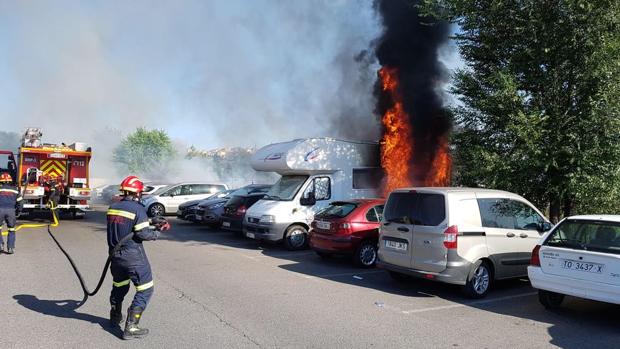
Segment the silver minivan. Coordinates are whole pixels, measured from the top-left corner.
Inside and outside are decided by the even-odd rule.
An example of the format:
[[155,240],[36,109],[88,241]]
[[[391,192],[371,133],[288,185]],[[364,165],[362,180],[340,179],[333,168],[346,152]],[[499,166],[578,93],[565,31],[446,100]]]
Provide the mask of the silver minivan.
[[533,249],[543,233],[551,229],[552,224],[529,202],[517,194],[496,190],[465,188],[409,188],[392,191],[386,203],[379,235],[378,266],[388,270],[393,277],[400,280],[408,275],[464,286],[464,290],[470,297],[481,298],[487,294],[494,280],[527,276],[527,269]]

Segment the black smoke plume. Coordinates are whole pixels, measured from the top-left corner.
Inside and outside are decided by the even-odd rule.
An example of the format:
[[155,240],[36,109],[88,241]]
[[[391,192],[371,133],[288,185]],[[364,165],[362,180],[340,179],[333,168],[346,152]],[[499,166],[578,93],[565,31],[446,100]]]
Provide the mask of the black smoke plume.
[[[375,51],[381,67],[396,68],[400,82],[400,93],[403,99],[403,107],[409,116],[415,142],[412,160],[413,171],[410,175],[414,185],[418,185],[424,181],[430,169],[441,139],[451,131],[451,118],[444,107],[442,87],[448,80],[448,74],[443,64],[439,59],[439,49],[448,42],[450,28],[448,23],[421,14],[417,6],[420,0],[377,0],[375,5],[383,20],[384,32]],[[381,118],[393,102],[382,92],[380,80],[375,89],[377,100],[376,112]]]

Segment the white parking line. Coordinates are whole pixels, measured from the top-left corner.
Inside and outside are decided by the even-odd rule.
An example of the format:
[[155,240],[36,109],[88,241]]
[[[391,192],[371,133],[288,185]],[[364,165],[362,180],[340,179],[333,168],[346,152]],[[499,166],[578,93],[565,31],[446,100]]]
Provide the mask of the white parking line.
[[384,273],[384,271],[382,270],[374,270],[376,271],[356,272],[343,273],[331,274],[315,275],[315,277],[326,278],[344,276],[362,275],[375,274],[380,273]]
[[301,252],[297,253],[293,253],[287,254],[288,253],[282,254],[264,255],[260,255],[256,257],[265,258],[286,258],[290,257],[301,256],[313,255],[316,253],[312,252]]
[[527,297],[538,294],[536,292],[531,292],[522,294],[515,295],[502,297],[471,302],[467,303],[461,303],[442,306],[410,310],[402,311],[403,314],[408,314],[421,313],[425,312],[443,310],[456,308],[473,306],[492,303],[511,299]]

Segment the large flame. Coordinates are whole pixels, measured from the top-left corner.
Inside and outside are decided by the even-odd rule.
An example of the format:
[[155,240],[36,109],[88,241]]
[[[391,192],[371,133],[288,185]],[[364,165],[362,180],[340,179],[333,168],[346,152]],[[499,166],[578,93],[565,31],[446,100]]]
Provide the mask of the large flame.
[[451,180],[452,160],[449,151],[449,146],[447,137],[443,137],[438,146],[433,160],[431,169],[429,171],[424,184],[425,186],[440,187],[445,187],[450,185]]
[[381,153],[381,161],[386,177],[383,189],[385,196],[397,188],[415,186],[449,186],[451,179],[451,170],[452,164],[447,136],[442,137],[432,158],[431,167],[427,169],[425,178],[413,178],[413,172],[411,168],[415,141],[413,137],[412,128],[409,118],[403,107],[402,97],[398,90],[399,82],[396,68],[383,67],[379,71],[383,92],[389,95],[392,105],[383,115],[382,120],[385,130],[382,140]]
[[386,176],[386,180],[384,186],[384,195],[397,188],[411,186],[409,171],[413,150],[413,143],[412,130],[410,125],[408,116],[403,109],[402,99],[398,91],[398,84],[397,69],[385,68],[380,69],[379,74],[382,84],[383,91],[391,97],[393,104],[384,114],[382,120],[385,130],[382,141],[381,154],[381,162]]

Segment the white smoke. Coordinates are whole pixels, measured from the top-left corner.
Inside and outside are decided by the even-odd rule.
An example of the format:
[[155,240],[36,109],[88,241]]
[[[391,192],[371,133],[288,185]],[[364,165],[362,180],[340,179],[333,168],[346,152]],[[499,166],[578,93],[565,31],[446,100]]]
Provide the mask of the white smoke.
[[379,132],[373,114],[372,87],[376,68],[370,61],[356,59],[382,31],[371,1],[354,0],[288,1],[259,0],[255,1],[196,1],[115,1],[93,2],[65,1],[0,1],[0,74],[0,93],[7,97],[0,105],[0,122],[6,131],[21,132],[25,127],[34,126],[43,128],[45,141],[70,143],[80,141],[92,144],[94,153],[93,176],[112,176],[110,163],[111,151],[121,138],[139,126],[166,130],[176,141],[206,149],[230,146],[261,146],[272,142],[302,137],[319,136],[356,137],[346,130],[359,129],[362,138],[375,137]]

